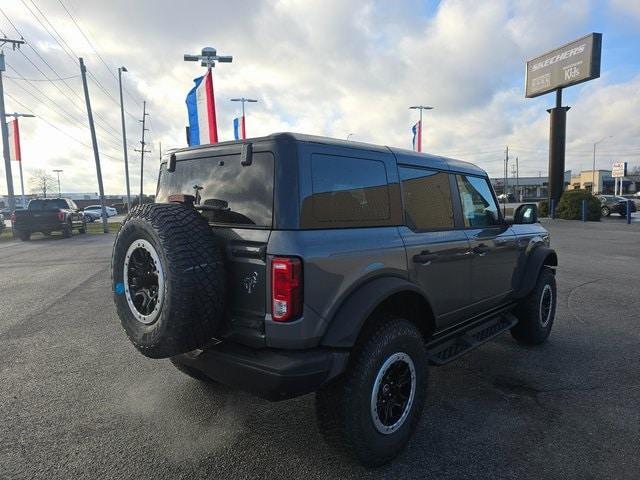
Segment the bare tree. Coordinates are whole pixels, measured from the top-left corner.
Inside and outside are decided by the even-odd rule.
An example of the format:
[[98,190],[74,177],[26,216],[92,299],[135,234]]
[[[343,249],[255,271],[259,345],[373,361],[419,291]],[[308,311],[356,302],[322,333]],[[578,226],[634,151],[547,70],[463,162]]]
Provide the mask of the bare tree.
[[30,179],[30,183],[31,187],[33,193],[42,194],[44,198],[47,198],[47,192],[51,189],[55,182],[55,179],[48,173],[44,169],[35,170]]

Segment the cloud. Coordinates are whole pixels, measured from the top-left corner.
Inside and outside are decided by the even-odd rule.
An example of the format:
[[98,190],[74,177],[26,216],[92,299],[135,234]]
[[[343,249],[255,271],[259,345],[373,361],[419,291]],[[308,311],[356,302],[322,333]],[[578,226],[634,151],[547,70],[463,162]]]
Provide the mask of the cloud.
[[[23,80],[8,79],[5,91],[73,138],[36,119],[23,120],[24,169],[64,167],[63,190],[96,192],[95,171],[77,67],[45,28],[55,27],[75,54],[83,56],[96,79],[117,99],[116,67],[126,64],[126,118],[132,186],[139,183],[139,155],[131,147],[139,147],[141,100],[146,98],[150,115],[149,147],[153,150],[145,167],[145,191],[155,190],[159,149],[184,145],[186,117],[184,100],[193,78],[203,73],[196,63],[182,62],[183,53],[195,53],[208,44],[234,56],[234,63],[218,65],[214,73],[221,139],[232,139],[232,118],[238,114],[238,106],[227,99],[241,95],[258,97],[261,102],[248,106],[247,128],[251,137],[287,130],[344,138],[351,132],[354,140],[411,148],[410,126],[417,119],[408,106],[422,102],[437,108],[425,113],[425,150],[474,161],[493,174],[501,174],[504,145],[511,144],[524,172],[546,172],[549,98],[525,100],[522,91],[524,60],[590,31],[595,8],[588,0],[574,0],[560,3],[534,0],[484,2],[445,0],[432,9],[417,0],[404,0],[391,3],[366,0],[342,1],[275,0],[270,2],[193,0],[187,9],[168,0],[64,1],[111,69],[110,73],[57,2],[37,2],[50,24],[17,0],[9,0],[1,6],[21,32],[62,77],[74,77],[64,82],[25,84]],[[594,138],[615,132],[610,148],[631,152],[638,132],[637,77],[618,83],[605,75],[602,79],[571,89],[582,93],[573,102],[568,121],[567,168],[587,167],[582,155]],[[119,107],[91,80],[92,105],[99,117],[98,129],[106,191],[110,193],[124,193]],[[26,56],[52,78],[56,77],[27,46],[22,53],[7,52],[7,63],[28,78],[43,78]],[[17,35],[1,15],[0,28],[7,34]],[[618,16],[621,2],[613,2],[612,11]],[[9,98],[8,109],[23,109]],[[54,106],[39,90],[59,104]]]

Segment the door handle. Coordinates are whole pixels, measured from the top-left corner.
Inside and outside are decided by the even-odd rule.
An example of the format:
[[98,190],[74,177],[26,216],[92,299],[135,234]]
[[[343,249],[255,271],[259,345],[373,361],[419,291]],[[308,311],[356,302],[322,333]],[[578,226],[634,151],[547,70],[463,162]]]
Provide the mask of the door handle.
[[413,258],[413,263],[427,264],[438,257],[438,254],[434,253],[430,253],[427,249],[419,254],[414,255]]
[[491,248],[484,244],[480,244],[472,249],[473,253],[479,256],[483,256],[487,254],[490,250],[490,249]]

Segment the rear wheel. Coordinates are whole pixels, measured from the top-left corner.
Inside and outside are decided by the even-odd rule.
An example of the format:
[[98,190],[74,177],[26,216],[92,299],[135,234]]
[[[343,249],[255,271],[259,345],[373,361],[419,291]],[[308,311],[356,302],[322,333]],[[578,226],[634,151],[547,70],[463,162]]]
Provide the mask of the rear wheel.
[[29,241],[31,236],[30,232],[19,232],[18,235],[21,241]]
[[550,334],[555,316],[556,304],[556,285],[555,276],[552,270],[547,267],[543,267],[540,273],[536,284],[532,292],[524,299],[523,299],[514,312],[519,321],[511,330],[512,336],[519,342],[530,345],[537,345],[543,343],[547,339]]
[[73,234],[72,226],[71,223],[67,223],[63,229],[62,232],[63,237],[68,238],[72,236]]
[[426,396],[428,377],[427,355],[421,334],[413,324],[402,318],[384,317],[358,341],[350,359],[348,369],[341,377],[316,393],[316,410],[321,432],[328,443],[340,452],[348,452],[365,466],[380,466],[392,460],[404,447],[413,433],[420,419]]

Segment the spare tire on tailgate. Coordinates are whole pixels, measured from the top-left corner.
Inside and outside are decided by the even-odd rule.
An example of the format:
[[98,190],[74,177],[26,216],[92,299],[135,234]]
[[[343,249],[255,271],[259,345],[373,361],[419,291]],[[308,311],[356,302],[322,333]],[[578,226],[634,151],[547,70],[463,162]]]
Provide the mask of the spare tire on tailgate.
[[226,276],[221,248],[217,243],[208,222],[194,209],[180,204],[148,204],[134,208],[126,218],[116,238],[112,258],[112,283],[117,311],[123,327],[134,346],[146,356],[153,358],[170,357],[199,348],[208,342],[222,323],[225,305]]

